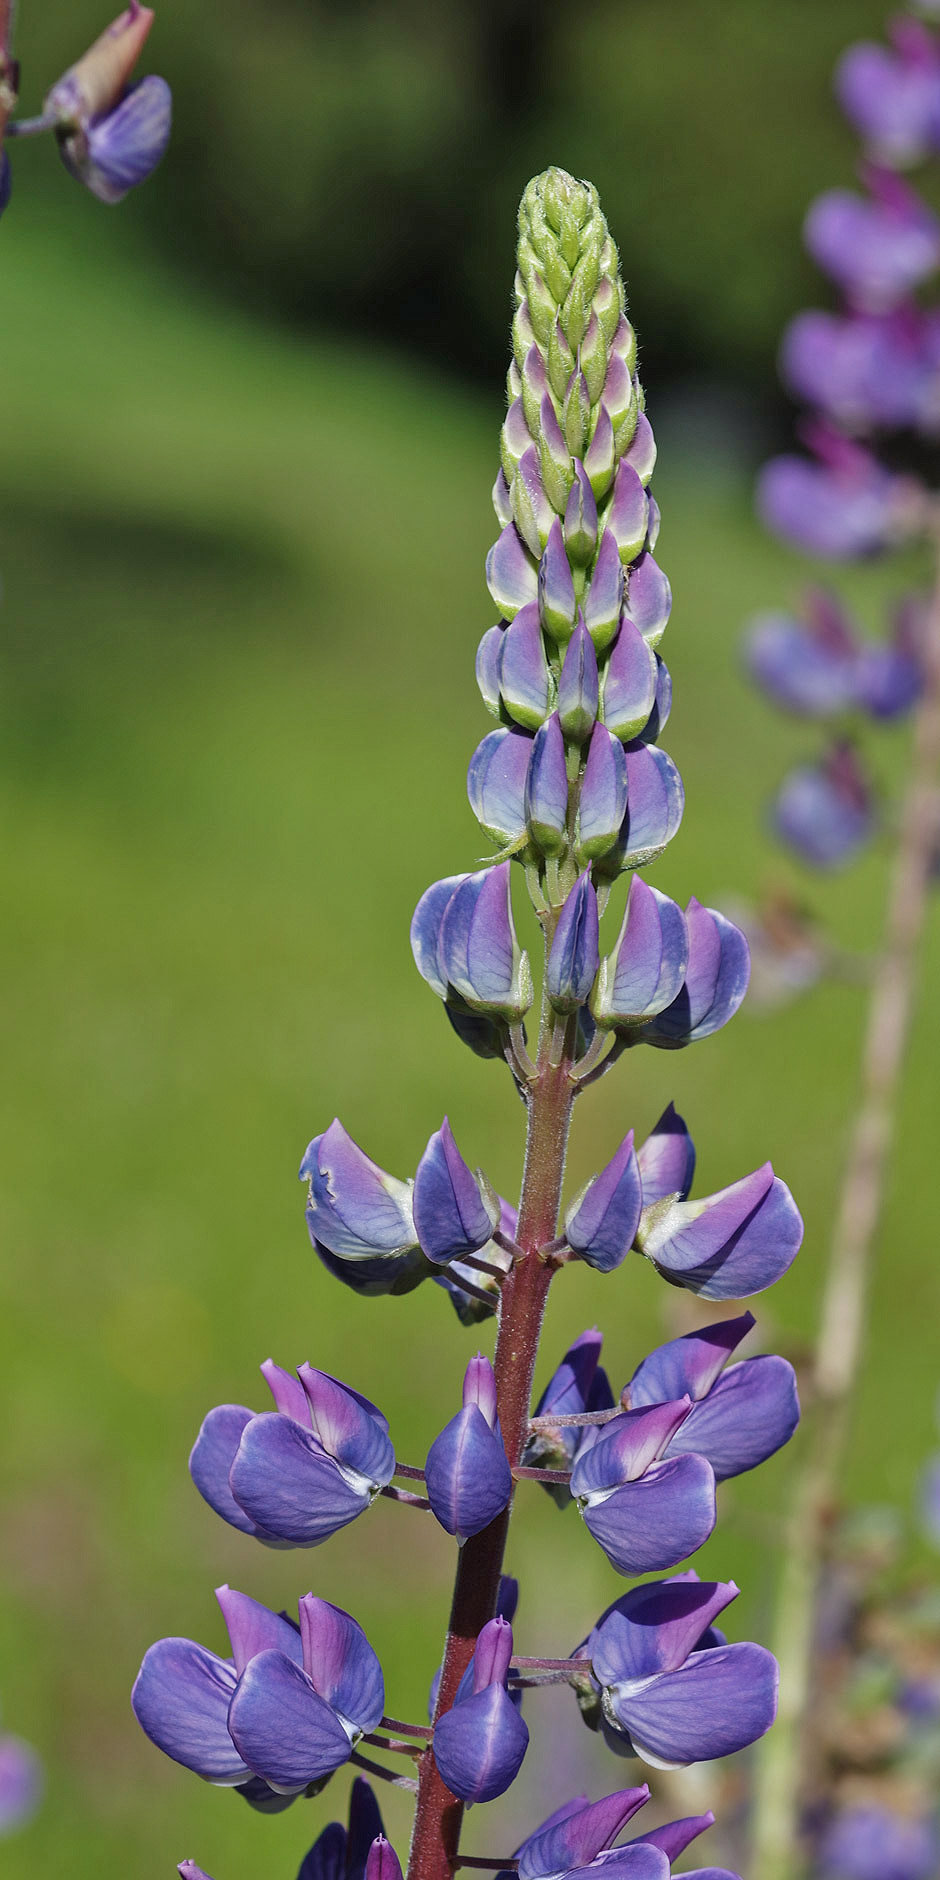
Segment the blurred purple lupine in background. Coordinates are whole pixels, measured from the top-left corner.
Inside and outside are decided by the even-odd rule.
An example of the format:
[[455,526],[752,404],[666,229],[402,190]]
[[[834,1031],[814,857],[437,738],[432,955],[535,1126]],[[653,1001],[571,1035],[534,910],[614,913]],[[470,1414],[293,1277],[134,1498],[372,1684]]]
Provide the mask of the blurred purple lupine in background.
[[17,1736],[0,1730],[0,1838],[13,1833],[29,1822],[41,1800],[43,1788],[43,1772],[38,1756],[30,1745]]

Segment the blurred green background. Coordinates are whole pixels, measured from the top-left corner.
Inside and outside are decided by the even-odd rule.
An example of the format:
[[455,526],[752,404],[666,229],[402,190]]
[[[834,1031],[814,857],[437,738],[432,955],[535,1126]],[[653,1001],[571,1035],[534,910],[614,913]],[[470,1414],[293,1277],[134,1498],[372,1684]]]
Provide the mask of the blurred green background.
[[[11,1880],[42,1872],[158,1880],[189,1854],[220,1880],[291,1875],[315,1832],[345,1805],[346,1780],[271,1821],[170,1765],[137,1731],[127,1697],[143,1649],[164,1632],[223,1646],[211,1588],[224,1579],[277,1606],[310,1588],[353,1609],[381,1653],[393,1712],[420,1717],[445,1620],[453,1549],[432,1523],[386,1503],[310,1558],[266,1552],[223,1526],[196,1497],[184,1461],[202,1415],[216,1401],[264,1402],[258,1362],[311,1360],[371,1394],[390,1414],[400,1456],[416,1462],[458,1402],[460,1372],[477,1343],[433,1286],[404,1301],[356,1301],[314,1264],[295,1172],[306,1141],[336,1114],[386,1168],[408,1174],[446,1108],[463,1149],[509,1194],[518,1186],[523,1116],[506,1077],[462,1050],[411,965],[406,928],[417,896],[434,877],[473,865],[480,840],[462,790],[467,756],[488,727],[472,681],[472,653],[492,614],[482,579],[500,417],[516,200],[529,174],[555,160],[596,180],[623,257],[660,450],[661,556],[676,593],[666,650],[678,701],[665,742],[684,772],[689,808],[655,884],[714,903],[803,877],[772,855],[760,808],[784,767],[816,741],[755,700],[738,673],[737,636],[750,610],[796,596],[808,570],[760,534],[750,512],[752,470],[783,419],[771,365],[780,323],[815,287],[797,246],[801,213],[814,188],[851,176],[851,141],[828,103],[828,69],[845,38],[878,29],[879,9],[858,0],[506,6],[180,2],[158,18],[147,63],[172,81],[178,117],[170,156],[152,184],[111,212],[76,190],[44,145],[15,151],[15,199],[2,227],[2,336],[0,805],[5,872],[0,1318],[4,1415],[0,1542],[0,1691],[6,1724],[40,1745],[49,1781],[42,1814],[2,1850]],[[571,1155],[572,1186],[674,1098],[697,1138],[702,1193],[772,1157],[805,1210],[806,1248],[792,1273],[759,1305],[759,1341],[798,1356],[812,1328],[860,1046],[863,993],[831,985],[769,1018],[747,1014],[706,1046],[679,1055],[637,1052],[582,1102]],[[909,1499],[930,1442],[939,1290],[930,1182],[940,1012],[934,932],[904,1102],[847,1487],[853,1499]],[[523,1579],[518,1646],[552,1653],[571,1647],[621,1586],[577,1521],[535,1490],[521,1498],[508,1565]],[[678,1326],[676,1296],[637,1260],[606,1282],[568,1272],[549,1305],[543,1380],[573,1333],[599,1319],[617,1385],[649,1344]],[[722,1491],[720,1531],[696,1564],[743,1585],[730,1634],[766,1636],[781,1507],[795,1450]],[[468,1845],[509,1844],[566,1792],[625,1780],[565,1701],[528,1704],[536,1734],[527,1785],[472,1820]],[[52,10],[24,0],[19,41],[27,110],[103,23],[91,0]],[[875,946],[887,859],[876,854],[811,896],[844,946]],[[912,567],[855,571],[844,584],[869,627]],[[887,790],[904,767],[905,732],[882,734],[874,757]],[[394,1794],[386,1817],[403,1851],[407,1812]]]

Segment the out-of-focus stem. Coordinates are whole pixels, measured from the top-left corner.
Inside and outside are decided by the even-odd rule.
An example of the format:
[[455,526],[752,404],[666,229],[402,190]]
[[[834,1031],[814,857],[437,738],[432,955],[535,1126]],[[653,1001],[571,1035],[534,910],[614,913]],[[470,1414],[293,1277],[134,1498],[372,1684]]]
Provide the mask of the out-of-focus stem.
[[[551,1063],[555,1016],[544,994],[535,1077],[529,1089],[525,1165],[516,1239],[522,1253],[502,1287],[494,1364],[500,1425],[510,1465],[518,1465],[527,1436],[534,1371],[545,1304],[554,1268],[553,1261],[540,1258],[540,1250],[555,1238],[572,1105],[576,1091],[570,1077],[573,1043],[565,1046],[559,1063]],[[482,1627],[494,1616],[510,1516],[510,1508],[460,1549],[436,1712],[438,1717],[450,1708]],[[407,1880],[449,1880],[456,1865],[464,1806],[445,1785],[429,1752],[422,1760]]]
[[802,1460],[791,1506],[778,1602],[775,1647],[781,1669],[778,1721],[758,1751],[750,1870],[762,1880],[794,1880],[805,1868],[799,1818],[812,1756],[812,1673],[817,1592],[838,1495],[838,1480],[846,1445],[852,1394],[862,1352],[873,1259],[893,1141],[900,1077],[911,1025],[918,956],[940,826],[940,577],[938,573],[925,633],[923,694],[916,712],[909,779],[901,814],[888,901],[884,943],[873,977],[860,1081],[860,1101],[850,1141],[824,1289],[813,1372],[811,1406],[802,1435]]

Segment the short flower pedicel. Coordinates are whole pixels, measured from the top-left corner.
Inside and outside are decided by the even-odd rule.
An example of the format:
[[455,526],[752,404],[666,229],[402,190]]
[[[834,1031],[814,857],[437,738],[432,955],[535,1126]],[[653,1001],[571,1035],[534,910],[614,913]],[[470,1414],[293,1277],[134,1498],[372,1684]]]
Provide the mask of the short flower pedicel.
[[[322,1264],[356,1293],[405,1294],[428,1278],[447,1291],[462,1322],[496,1320],[495,1357],[470,1356],[460,1406],[430,1439],[425,1468],[398,1464],[383,1414],[349,1385],[303,1364],[295,1377],[266,1362],[273,1411],[223,1405],[207,1416],[190,1460],[197,1488],[230,1525],[265,1544],[315,1546],[382,1497],[411,1510],[369,1520],[435,1518],[455,1541],[457,1576],[429,1725],[386,1718],[379,1660],[355,1619],[309,1594],[299,1601],[299,1626],[222,1589],[233,1656],[166,1639],[147,1653],[133,1699],[141,1724],[167,1754],[267,1811],[317,1791],[347,1761],[417,1792],[408,1880],[448,1880],[458,1864],[463,1809],[498,1798],[517,1777],[529,1740],[521,1693],[545,1682],[570,1682],[586,1719],[619,1751],[659,1768],[723,1755],[760,1737],[775,1715],[776,1665],[760,1645],[726,1644],[712,1623],[738,1589],[702,1583],[690,1570],[630,1590],[604,1613],[581,1649],[549,1660],[516,1656],[513,1629],[518,1588],[502,1571],[514,1495],[542,1483],[563,1508],[573,1501],[617,1573],[676,1569],[713,1529],[718,1482],[759,1464],[790,1437],[798,1414],[792,1371],[780,1358],[728,1361],[753,1323],[749,1313],[642,1354],[618,1403],[600,1363],[600,1331],[578,1338],[530,1412],[541,1321],[551,1280],[577,1259],[621,1289],[641,1280],[639,1255],[672,1282],[717,1299],[760,1291],[783,1274],[801,1241],[800,1215],[769,1164],[718,1193],[690,1201],[695,1149],[671,1106],[637,1150],[630,1130],[606,1165],[562,1206],[565,1150],[576,1096],[638,1043],[675,1051],[710,1035],[731,1019],[747,989],[748,948],[734,925],[692,899],[684,912],[641,875],[676,833],[684,806],[681,778],[657,741],[668,719],[672,687],[657,649],[669,617],[670,588],[654,557],[659,518],[648,488],[655,457],[616,252],[593,188],[554,168],[529,184],[520,211],[513,354],[494,501],[501,529],[486,574],[500,620],[482,637],[475,670],[485,706],[497,721],[469,762],[469,801],[494,851],[492,864],[436,881],[419,900],[410,932],[416,963],[460,1039],[480,1057],[506,1063],[526,1107],[525,1175],[517,1214],[459,1149],[446,1117],[415,1128],[415,1180],[386,1174],[336,1121],[310,1144],[303,1161],[310,1238]],[[526,1880],[560,1880],[603,1868],[615,1880],[669,1880],[670,1864],[712,1816],[672,1823],[616,1847],[617,1836],[650,1793],[644,1785],[592,1801],[577,1796],[526,1839],[515,1863]],[[326,1830],[305,1861],[301,1880],[397,1880],[399,1863],[370,1816],[368,1846],[351,1819]],[[516,934],[510,887],[517,870],[541,930],[544,967],[537,1036],[526,1035],[534,978]],[[626,909],[602,938],[602,922],[619,877],[627,876]],[[406,1760],[403,1777],[363,1754],[369,1744]]]

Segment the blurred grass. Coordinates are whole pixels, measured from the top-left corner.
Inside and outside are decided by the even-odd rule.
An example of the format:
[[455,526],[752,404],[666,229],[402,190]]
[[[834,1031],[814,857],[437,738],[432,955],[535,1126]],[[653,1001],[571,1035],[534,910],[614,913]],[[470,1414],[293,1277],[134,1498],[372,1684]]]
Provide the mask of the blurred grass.
[[[296,1170],[306,1140],[335,1114],[384,1166],[407,1174],[446,1108],[463,1149],[508,1193],[518,1182],[523,1115],[506,1078],[462,1051],[412,968],[406,935],[413,904],[430,879],[472,864],[480,843],[462,790],[466,757],[488,726],[472,683],[472,650],[491,617],[482,579],[499,407],[377,354],[283,336],[181,286],[106,221],[73,220],[71,200],[40,228],[14,216],[4,225],[4,448],[0,462],[0,565],[4,576],[0,773],[7,914],[3,929],[5,1085],[0,1116],[0,1345],[6,1404],[0,1545],[0,1680],[7,1723],[38,1743],[49,1767],[49,1799],[35,1826],[4,1848],[9,1880],[46,1870],[156,1880],[189,1853],[218,1878],[290,1874],[315,1831],[344,1805],[344,1776],[321,1801],[269,1822],[168,1764],[136,1730],[126,1699],[142,1650],[163,1632],[223,1643],[210,1588],[224,1578],[277,1605],[311,1586],[355,1611],[381,1652],[394,1713],[419,1716],[445,1619],[452,1549],[435,1527],[386,1504],[308,1560],[258,1549],[216,1521],[191,1489],[184,1461],[202,1414],[218,1400],[263,1403],[257,1363],[310,1359],[370,1393],[390,1415],[400,1456],[417,1462],[458,1397],[460,1369],[475,1344],[431,1286],[407,1301],[359,1302],[327,1281],[309,1253]],[[660,551],[677,596],[667,647],[678,703],[665,741],[685,774],[686,823],[653,879],[681,899],[753,893],[772,871],[759,806],[785,765],[814,740],[755,702],[736,671],[736,640],[745,614],[796,591],[801,571],[755,529],[744,475],[693,449],[673,420],[673,454],[655,481],[666,520]],[[761,1339],[795,1352],[811,1329],[859,1051],[862,993],[825,987],[784,1013],[740,1020],[702,1050],[637,1054],[582,1103],[571,1158],[572,1186],[674,1097],[698,1140],[701,1193],[772,1157],[805,1210],[806,1248],[792,1273],[759,1305]],[[855,1498],[908,1497],[930,1437],[940,1283],[933,1251],[931,1082],[940,1038],[935,932],[907,1087],[847,1489]],[[567,1649],[619,1587],[578,1524],[532,1492],[514,1529],[510,1566],[523,1577],[520,1649]],[[566,1273],[550,1304],[543,1376],[581,1325],[602,1321],[617,1384],[669,1323],[676,1300],[635,1260],[608,1282]],[[743,1585],[731,1636],[765,1630],[787,1456],[724,1491],[720,1531],[698,1563]],[[562,1787],[624,1779],[573,1716],[548,1703],[540,1787],[499,1805],[500,1843],[557,1801],[562,1744],[584,1764]],[[844,945],[874,946],[886,863],[879,854],[814,895]],[[848,583],[871,625],[893,577],[865,569]],[[904,733],[883,736],[877,759],[888,785],[903,763]],[[402,1846],[406,1810],[393,1795],[387,1816]]]

